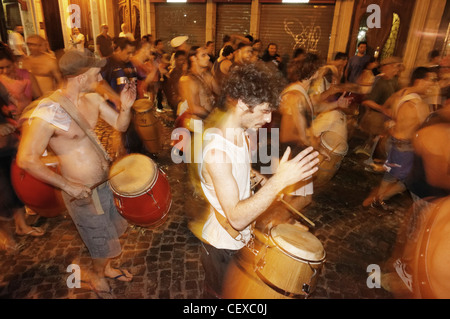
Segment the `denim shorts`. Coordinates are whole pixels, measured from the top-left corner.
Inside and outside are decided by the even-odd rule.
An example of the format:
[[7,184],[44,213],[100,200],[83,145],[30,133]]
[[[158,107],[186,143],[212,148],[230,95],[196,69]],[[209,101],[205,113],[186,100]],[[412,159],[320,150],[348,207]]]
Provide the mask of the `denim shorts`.
[[[114,258],[121,254],[121,246],[118,238],[127,230],[128,223],[119,213],[116,208],[112,192],[109,188],[108,183],[104,183],[93,191],[93,195],[87,199],[70,201],[71,197],[62,191],[63,197],[70,215],[76,227],[92,258]],[[97,192],[98,198],[103,212],[98,210],[94,204],[93,198]]]
[[389,151],[387,159],[384,165],[386,171],[385,180],[391,180],[394,178],[403,182],[405,181],[409,174],[413,165],[414,157],[414,153],[411,145],[406,143],[403,145],[397,145],[396,140],[392,138],[391,139],[393,142]]

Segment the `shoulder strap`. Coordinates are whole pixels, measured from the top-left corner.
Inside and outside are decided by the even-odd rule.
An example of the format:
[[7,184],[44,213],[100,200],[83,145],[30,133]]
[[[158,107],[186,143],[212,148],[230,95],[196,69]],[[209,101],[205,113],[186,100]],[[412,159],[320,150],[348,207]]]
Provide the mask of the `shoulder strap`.
[[48,97],[60,105],[71,117],[79,126],[85,133],[90,140],[95,146],[97,151],[109,162],[113,161],[109,155],[100,143],[96,134],[94,133],[89,124],[86,120],[80,113],[76,107],[68,98],[63,95],[58,91],[56,91]]
[[223,228],[227,231],[229,235],[235,239],[240,235],[240,232],[233,228],[227,219],[216,210],[214,209],[215,216],[218,221]]

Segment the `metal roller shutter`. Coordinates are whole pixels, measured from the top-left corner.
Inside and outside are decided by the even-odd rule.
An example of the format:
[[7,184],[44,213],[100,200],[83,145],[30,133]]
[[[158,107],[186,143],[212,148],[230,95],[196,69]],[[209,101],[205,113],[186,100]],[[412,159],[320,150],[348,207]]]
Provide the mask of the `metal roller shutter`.
[[183,35],[189,36],[189,44],[194,45],[205,46],[206,12],[206,4],[174,4],[158,3],[155,4],[156,28],[156,37],[153,38],[163,40],[166,46],[166,50],[170,50],[170,40],[175,37]]
[[241,35],[249,34],[250,30],[251,4],[218,4],[216,11],[216,50],[222,47],[222,40],[224,35],[238,34]]
[[294,50],[299,47],[303,47],[306,51],[319,54],[321,58],[325,60],[327,56],[334,13],[334,5],[315,5],[293,4],[266,4],[261,6],[260,35],[264,50],[270,42],[278,44],[278,52],[281,56],[290,58]]

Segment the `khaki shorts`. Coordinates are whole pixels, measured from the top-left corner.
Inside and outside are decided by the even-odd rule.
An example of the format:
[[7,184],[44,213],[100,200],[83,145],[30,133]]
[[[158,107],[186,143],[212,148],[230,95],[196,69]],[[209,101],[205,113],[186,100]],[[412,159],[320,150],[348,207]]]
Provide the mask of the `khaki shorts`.
[[91,197],[85,200],[77,200],[70,202],[71,197],[62,191],[63,197],[70,215],[82,239],[89,251],[92,258],[110,258],[117,257],[121,252],[121,248],[119,238],[126,230],[128,225],[127,221],[120,215],[115,206],[112,192],[109,188],[108,183],[105,183],[93,190]]

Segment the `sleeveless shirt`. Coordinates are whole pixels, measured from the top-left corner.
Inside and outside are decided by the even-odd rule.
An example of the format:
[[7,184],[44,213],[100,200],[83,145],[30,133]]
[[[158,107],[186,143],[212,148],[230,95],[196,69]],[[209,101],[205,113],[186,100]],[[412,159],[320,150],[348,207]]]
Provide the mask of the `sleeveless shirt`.
[[[240,235],[235,239],[223,228],[215,216],[214,210],[224,216],[225,215],[218,199],[213,185],[207,183],[201,174],[203,165],[203,159],[199,166],[201,186],[205,196],[210,204],[209,210],[209,216],[203,228],[202,235],[205,240],[211,245],[219,249],[223,249],[238,250],[245,246],[251,238],[251,225],[247,226],[244,230],[240,231]],[[246,142],[241,148],[220,135],[215,133],[205,133],[204,140],[207,144],[204,146],[202,160],[208,152],[213,149],[223,151],[227,156],[232,165],[232,174],[239,188],[239,200],[247,199],[251,195],[250,180],[250,170],[251,168],[249,151]]]

